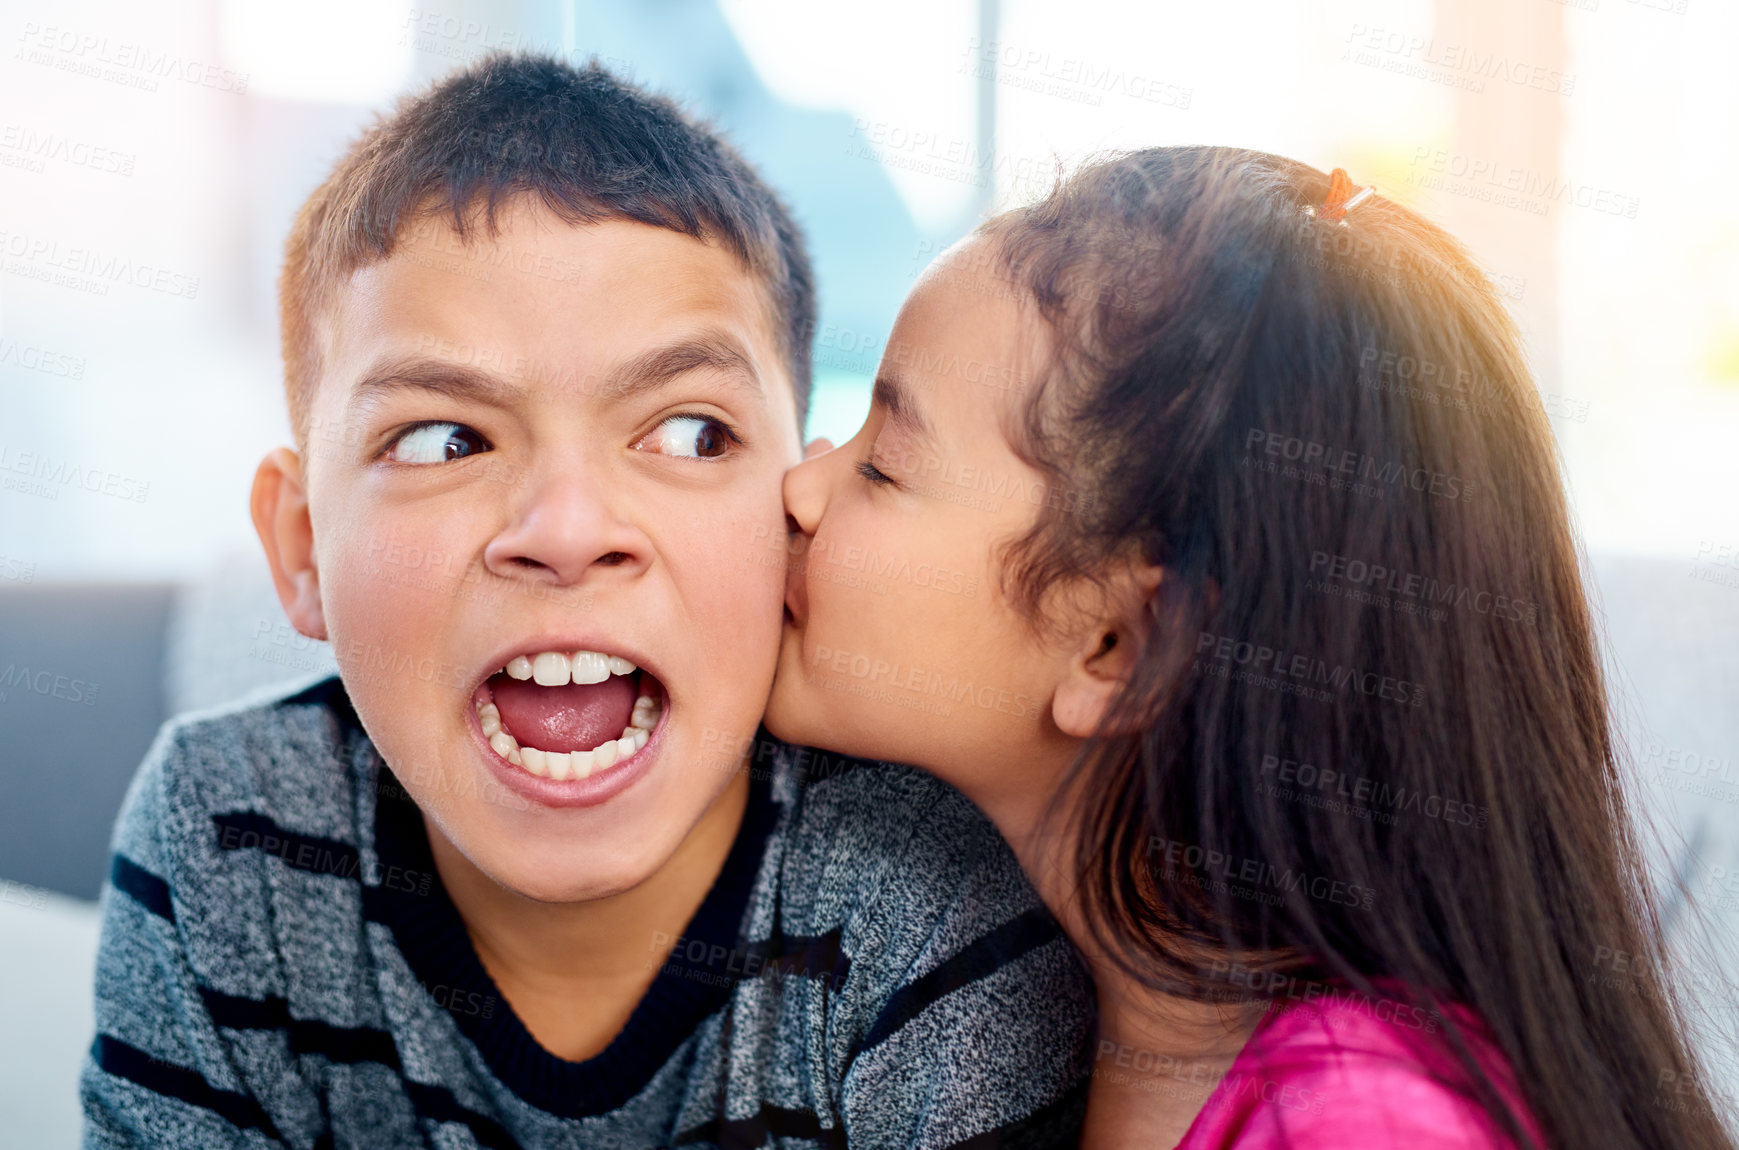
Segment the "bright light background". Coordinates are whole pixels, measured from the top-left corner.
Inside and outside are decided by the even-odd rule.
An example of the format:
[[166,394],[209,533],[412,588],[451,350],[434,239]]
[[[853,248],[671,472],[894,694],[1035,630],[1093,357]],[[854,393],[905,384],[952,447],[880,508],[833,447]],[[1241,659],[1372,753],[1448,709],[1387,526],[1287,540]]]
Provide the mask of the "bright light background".
[[[1327,169],[1335,166],[1450,225],[1521,299],[1515,301],[1567,461],[1584,535],[1596,550],[1667,555],[1690,564],[1700,544],[1739,540],[1734,434],[1739,431],[1739,217],[1729,192],[1739,171],[1739,72],[1729,65],[1739,38],[1739,7],[1691,0],[1680,14],[1668,0],[1480,0],[1437,7],[1427,0],[1352,3],[1245,0],[1227,4],[1131,3],[1054,4],[1006,0],[992,52],[981,52],[965,2],[948,18],[916,0],[877,7],[885,16],[868,27],[859,11],[786,0],[733,0],[724,9],[768,83],[794,101],[832,105],[945,142],[973,138],[965,120],[974,92],[959,82],[963,66],[997,60],[996,205],[1003,208],[1042,192],[1059,160],[1067,167],[1099,151],[1171,143],[1233,144],[1288,154]],[[895,187],[921,222],[971,205],[934,146],[885,147]],[[1468,51],[1513,68],[1550,68],[1573,80],[1565,94],[1496,79]],[[1511,173],[1535,192],[1513,207],[1479,202],[1470,192],[1497,191]],[[855,46],[856,51],[792,51],[796,42]],[[1433,186],[1462,166],[1483,166],[1480,176]],[[1483,80],[1483,91],[1462,94],[1457,105],[1456,79]],[[1535,256],[1514,253],[1507,242],[1520,232]],[[903,165],[925,158],[938,169],[925,175]],[[1557,34],[1556,49],[1534,42]]]
[[[413,6],[393,0],[327,0],[292,6],[250,0],[4,1],[0,77],[0,448],[102,472],[143,502],[97,492],[0,490],[0,557],[32,565],[37,577],[182,577],[251,542],[242,499],[254,461],[283,435],[272,288],[288,217],[359,125],[397,94],[493,47],[536,47],[605,59],[720,121],[787,194],[815,237],[825,299],[814,433],[848,435],[862,412],[876,354],[912,274],[989,210],[1037,195],[1058,168],[1104,149],[1177,142],[1237,143],[1340,166],[1450,225],[1514,293],[1566,460],[1579,520],[1592,549],[1694,560],[1700,546],[1739,543],[1733,440],[1739,428],[1739,218],[1729,196],[1739,169],[1739,8],[1706,0],[1463,0],[1180,3],[888,0],[873,7],[771,0],[559,4],[482,0]],[[1516,207],[1480,202],[1481,184],[1432,186],[1437,154],[1570,193]],[[1480,93],[1453,86],[1474,74],[1452,63],[1469,50],[1574,77],[1567,94],[1484,77]],[[1573,202],[1599,192],[1633,217]],[[122,266],[148,285],[103,277]],[[148,286],[159,271],[181,295]],[[51,281],[71,263],[76,283]]]

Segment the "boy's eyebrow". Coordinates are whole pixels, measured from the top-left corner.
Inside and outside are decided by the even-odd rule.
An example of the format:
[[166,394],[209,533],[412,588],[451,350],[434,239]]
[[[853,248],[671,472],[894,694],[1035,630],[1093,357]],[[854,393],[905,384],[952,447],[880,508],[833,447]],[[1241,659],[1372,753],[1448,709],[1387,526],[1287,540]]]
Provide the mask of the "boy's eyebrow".
[[933,435],[929,424],[911,396],[911,390],[896,375],[883,373],[877,376],[874,383],[872,400],[881,404],[886,410],[891,423],[917,438],[932,439]]
[[619,396],[656,388],[692,371],[709,368],[737,377],[753,391],[758,399],[763,397],[760,380],[750,357],[736,340],[720,331],[683,339],[640,355],[612,373],[610,391]]
[[414,355],[390,360],[373,370],[356,384],[350,401],[353,408],[362,407],[376,396],[400,389],[416,389],[495,406],[506,406],[523,393],[523,389],[490,372],[465,364],[423,356]]
[[[376,368],[355,385],[351,405],[361,407],[376,395],[406,388],[429,391],[456,399],[506,407],[524,395],[525,388],[493,373],[471,365],[420,355],[394,359]],[[616,397],[656,388],[694,370],[712,368],[741,379],[759,399],[762,395],[760,380],[751,359],[735,340],[721,333],[711,333],[681,340],[635,357],[612,373],[606,392]]]

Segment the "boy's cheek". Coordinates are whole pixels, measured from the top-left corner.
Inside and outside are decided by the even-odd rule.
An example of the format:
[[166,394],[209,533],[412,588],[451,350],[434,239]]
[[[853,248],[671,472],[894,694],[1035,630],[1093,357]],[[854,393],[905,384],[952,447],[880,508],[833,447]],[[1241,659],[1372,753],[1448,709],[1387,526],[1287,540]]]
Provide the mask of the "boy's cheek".
[[706,694],[732,700],[731,710],[752,711],[758,720],[778,657],[785,589],[785,529],[782,517],[777,523],[741,521],[717,529],[670,556],[678,601],[689,605],[683,612],[684,661],[707,683]]
[[448,560],[446,550],[418,547],[415,534],[386,532],[350,534],[329,551],[330,561],[322,565],[322,596],[332,647],[347,686],[372,725],[401,728],[414,740],[420,731],[432,735],[450,723],[461,726],[467,714],[463,705],[477,670],[453,639],[463,586],[448,570],[462,571],[463,565]]
[[698,620],[710,631],[731,633],[733,643],[745,644],[758,653],[775,651],[784,601],[787,563],[786,532],[782,510],[778,521],[739,521],[715,533],[688,551],[680,562],[679,593],[685,601],[708,603]]

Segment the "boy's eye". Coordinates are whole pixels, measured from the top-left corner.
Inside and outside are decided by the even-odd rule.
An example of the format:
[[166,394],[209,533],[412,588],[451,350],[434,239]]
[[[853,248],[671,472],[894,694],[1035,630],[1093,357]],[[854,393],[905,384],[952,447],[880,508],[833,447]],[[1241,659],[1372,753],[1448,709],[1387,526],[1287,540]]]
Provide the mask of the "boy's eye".
[[463,425],[447,422],[431,422],[414,427],[397,438],[387,450],[385,458],[397,462],[417,464],[440,463],[489,450],[489,445],[479,433]]
[[688,458],[711,459],[724,455],[739,440],[731,428],[716,418],[700,415],[677,415],[666,419],[634,445],[636,450]]

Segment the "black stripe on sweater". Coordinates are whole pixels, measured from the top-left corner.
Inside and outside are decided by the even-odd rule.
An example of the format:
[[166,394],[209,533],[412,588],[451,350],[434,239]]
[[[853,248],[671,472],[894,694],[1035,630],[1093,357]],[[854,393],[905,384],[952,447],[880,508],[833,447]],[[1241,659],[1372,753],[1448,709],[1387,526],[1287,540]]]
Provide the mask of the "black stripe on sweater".
[[[761,972],[770,973],[776,978],[796,976],[825,979],[836,993],[842,990],[849,976],[851,965],[850,957],[843,951],[841,931],[836,928],[821,936],[788,936],[781,933],[764,942],[751,944],[748,951],[761,959]],[[744,973],[756,973],[750,969]]]
[[518,1144],[509,1132],[499,1124],[462,1106],[451,1092],[445,1088],[418,1083],[407,1079],[402,1081],[405,1091],[417,1113],[429,1121],[457,1123],[466,1126],[480,1145],[496,1150],[519,1150]]
[[857,1051],[859,1055],[887,1039],[930,1006],[952,992],[990,975],[1029,952],[1060,937],[1060,929],[1048,911],[1041,907],[1027,911],[979,938],[932,971],[901,987],[891,997]]
[[151,873],[117,852],[111,863],[110,881],[114,889],[128,895],[145,909],[173,923],[175,918],[168,885],[165,880]]
[[826,1146],[843,1148],[848,1145],[844,1130],[823,1127],[816,1113],[805,1110],[787,1109],[764,1103],[757,1114],[746,1118],[713,1120],[679,1134],[675,1141],[678,1146],[699,1143],[714,1143],[722,1150],[754,1150],[767,1144],[769,1138],[800,1139],[819,1142]]
[[336,840],[289,831],[282,828],[270,817],[256,812],[241,811],[214,814],[212,818],[219,848],[225,850],[256,849],[275,856],[294,869],[355,879],[361,879],[360,854],[354,845]]
[[199,987],[208,1014],[216,1025],[233,1030],[271,1030],[284,1032],[292,1053],[298,1055],[318,1055],[337,1063],[376,1062],[396,1072],[401,1066],[395,1043],[390,1033],[378,1029],[339,1026],[317,1020],[295,1018],[290,1014],[287,1000],[275,996],[261,1000],[229,995],[207,987]]
[[320,1055],[337,1064],[376,1063],[400,1075],[400,1083],[418,1116],[428,1121],[460,1123],[468,1127],[481,1145],[511,1150],[517,1146],[510,1134],[496,1122],[463,1106],[449,1090],[404,1079],[395,1041],[388,1032],[370,1028],[338,1026],[319,1021],[294,1018],[289,1012],[287,1000],[275,996],[260,1000],[230,995],[202,986],[199,992],[215,1025],[234,1030],[272,1030],[285,1032],[292,1055]]
[[110,1075],[131,1082],[144,1089],[216,1115],[238,1129],[258,1129],[273,1141],[283,1141],[274,1125],[255,1099],[245,1094],[214,1088],[198,1071],[165,1062],[109,1035],[98,1034],[90,1052],[97,1066]]
[[796,976],[825,981],[837,994],[850,976],[851,958],[843,952],[841,931],[837,928],[820,936],[797,936],[780,933],[768,939],[732,946],[698,939],[678,938],[662,969],[716,985],[765,977],[775,981]]

